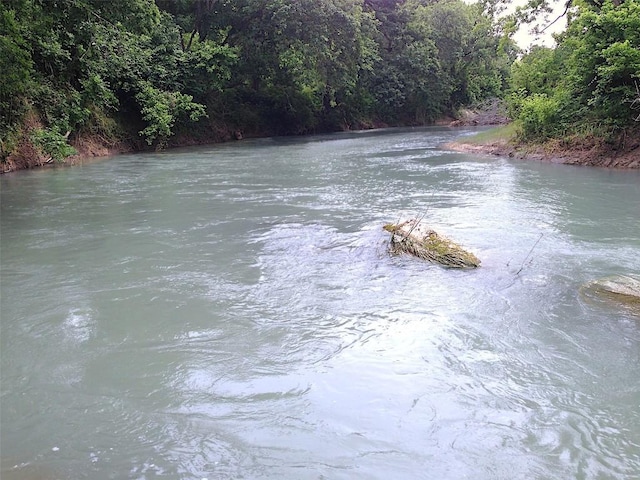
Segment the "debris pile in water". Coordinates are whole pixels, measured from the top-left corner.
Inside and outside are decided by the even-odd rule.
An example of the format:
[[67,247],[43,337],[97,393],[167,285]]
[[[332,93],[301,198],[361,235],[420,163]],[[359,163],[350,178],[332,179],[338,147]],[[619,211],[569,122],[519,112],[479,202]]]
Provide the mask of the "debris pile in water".
[[391,233],[390,250],[393,254],[408,253],[420,258],[452,268],[474,268],[480,266],[480,260],[474,255],[450,240],[441,236],[434,231],[420,224],[420,219],[411,219],[395,224],[387,224],[382,228]]

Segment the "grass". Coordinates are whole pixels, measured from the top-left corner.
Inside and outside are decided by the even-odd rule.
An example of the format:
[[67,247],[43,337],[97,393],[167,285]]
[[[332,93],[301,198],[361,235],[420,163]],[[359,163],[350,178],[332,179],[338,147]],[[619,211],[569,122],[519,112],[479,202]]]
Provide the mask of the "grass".
[[477,145],[481,145],[497,143],[508,143],[515,138],[517,129],[517,124],[514,122],[504,125],[481,132],[471,136],[465,137],[459,142],[462,143]]

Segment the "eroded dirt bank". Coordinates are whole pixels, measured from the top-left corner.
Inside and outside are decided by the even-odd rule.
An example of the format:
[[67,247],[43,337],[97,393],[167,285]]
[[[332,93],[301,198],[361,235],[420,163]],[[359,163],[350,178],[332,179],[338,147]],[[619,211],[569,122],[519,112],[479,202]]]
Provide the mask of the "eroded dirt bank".
[[[571,141],[566,139],[551,141],[543,145],[517,145],[506,139],[479,141],[472,138],[445,144],[445,148],[456,151],[489,155],[504,156],[521,159],[528,159],[553,163],[610,168],[640,169],[640,128],[617,142],[609,143],[597,138],[589,140]],[[150,151],[149,146],[136,141],[109,143],[98,137],[84,136],[75,139],[72,143],[78,153],[58,163],[45,156],[29,143],[25,143],[1,165],[0,174],[18,170],[59,165],[74,165],[88,159],[109,156],[136,151]],[[243,137],[230,130],[216,132],[206,138],[181,135],[173,138],[168,147],[183,146],[225,142],[239,139]],[[494,117],[485,122],[483,117],[473,115],[470,122],[450,121],[437,122],[441,125],[447,124],[453,127],[460,125],[487,125],[504,124],[504,121],[496,121]]]
[[491,141],[484,143],[477,143],[460,141],[446,144],[446,148],[456,151],[491,155],[506,156],[514,158],[535,160],[553,163],[610,168],[616,168],[635,169],[640,168],[640,132],[635,132],[634,135],[628,135],[622,141],[611,143],[604,142],[600,139],[576,141],[558,140],[548,142],[542,145],[533,146],[529,145],[515,145],[507,140]]

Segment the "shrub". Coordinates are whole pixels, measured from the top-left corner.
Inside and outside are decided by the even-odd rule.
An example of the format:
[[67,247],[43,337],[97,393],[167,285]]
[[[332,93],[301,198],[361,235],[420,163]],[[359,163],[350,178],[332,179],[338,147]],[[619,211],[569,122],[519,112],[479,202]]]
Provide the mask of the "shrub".
[[141,89],[135,97],[140,105],[143,119],[148,125],[140,133],[150,145],[156,142],[158,148],[164,147],[169,137],[174,134],[173,127],[177,120],[187,118],[192,122],[196,122],[206,115],[205,107],[200,104],[193,102],[193,97],[179,92],[171,92],[158,89],[147,82],[141,82]]
[[31,139],[36,146],[45,154],[49,156],[56,161],[61,162],[66,158],[77,153],[73,147],[67,143],[67,135],[63,135],[58,131],[54,129],[36,129],[31,134]]
[[558,101],[543,94],[535,94],[521,100],[520,105],[518,118],[520,122],[522,130],[522,137],[526,140],[542,140],[550,138],[556,134],[559,128],[557,122],[559,116],[560,106]]

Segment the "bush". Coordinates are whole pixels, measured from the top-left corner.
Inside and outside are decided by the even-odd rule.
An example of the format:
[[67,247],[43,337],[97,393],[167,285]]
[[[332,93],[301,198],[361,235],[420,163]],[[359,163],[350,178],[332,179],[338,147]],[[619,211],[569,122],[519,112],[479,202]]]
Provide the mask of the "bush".
[[193,97],[179,92],[171,92],[158,89],[154,87],[148,82],[141,82],[141,89],[136,96],[143,118],[147,125],[140,133],[150,145],[156,142],[158,148],[164,147],[169,137],[174,134],[173,127],[177,120],[187,118],[194,123],[207,114],[204,105],[193,102]]
[[558,131],[559,127],[557,122],[559,117],[560,105],[558,101],[543,94],[536,94],[525,98],[520,101],[520,105],[518,118],[522,129],[522,137],[526,140],[543,140],[553,137]]
[[67,143],[67,135],[62,135],[59,131],[50,129],[37,129],[31,133],[31,140],[44,154],[49,156],[56,161],[61,162],[66,158],[77,153],[73,147]]

